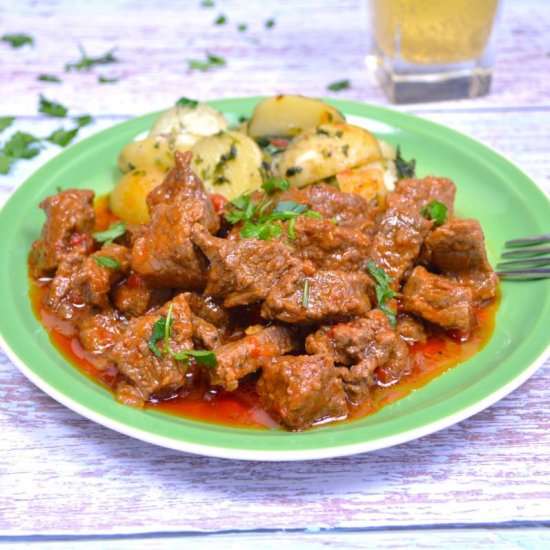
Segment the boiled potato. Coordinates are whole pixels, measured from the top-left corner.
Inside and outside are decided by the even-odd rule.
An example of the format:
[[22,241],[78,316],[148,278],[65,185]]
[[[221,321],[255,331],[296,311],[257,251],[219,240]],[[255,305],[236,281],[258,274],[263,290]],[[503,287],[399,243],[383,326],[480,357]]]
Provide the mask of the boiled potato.
[[163,182],[165,175],[165,171],[155,166],[151,166],[143,170],[134,170],[124,175],[118,182],[110,196],[110,208],[112,212],[126,222],[134,224],[147,223],[150,219],[146,202],[146,198],[149,192]]
[[336,122],[329,124],[324,124],[305,131],[293,139],[289,146],[280,156],[277,162],[272,168],[276,176],[288,179],[293,186],[302,187],[333,176],[341,171],[363,165],[382,158],[380,147],[377,138],[367,130],[363,128],[343,122]]
[[359,194],[366,199],[370,201],[376,198],[380,206],[384,206],[387,192],[387,188],[385,184],[383,163],[379,161],[374,162],[357,168],[351,168],[340,172],[336,174],[336,180],[341,191]]
[[156,167],[165,172],[169,170],[174,164],[173,152],[175,147],[175,140],[162,135],[150,136],[144,139],[130,143],[123,148],[118,159],[118,163],[120,170],[124,173],[136,170],[142,170],[147,169],[152,166]]
[[267,98],[257,104],[248,125],[248,134],[254,138],[273,136],[283,136],[292,137],[312,127],[327,123],[345,121],[344,116],[335,108],[317,99],[294,95],[280,95]]
[[176,139],[176,146],[179,148],[189,148],[203,137],[213,135],[227,128],[229,124],[223,115],[212,107],[199,102],[196,106],[175,106],[160,115],[153,125],[149,133],[150,136],[161,135],[170,135]]
[[251,138],[235,131],[225,131],[213,136],[203,138],[192,147],[193,157],[191,164],[194,171],[203,181],[206,189],[211,193],[220,193],[230,200],[234,199],[243,193],[260,187],[262,183],[262,154],[258,146]]

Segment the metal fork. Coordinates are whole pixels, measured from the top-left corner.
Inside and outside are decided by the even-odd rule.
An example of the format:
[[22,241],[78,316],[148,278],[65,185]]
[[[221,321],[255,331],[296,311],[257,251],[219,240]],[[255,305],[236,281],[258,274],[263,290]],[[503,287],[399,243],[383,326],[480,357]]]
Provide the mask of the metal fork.
[[506,242],[503,247],[513,249],[502,253],[501,257],[509,260],[497,264],[497,274],[501,277],[517,279],[538,279],[550,277],[550,246],[539,246],[550,242],[550,234],[541,235],[511,240]]

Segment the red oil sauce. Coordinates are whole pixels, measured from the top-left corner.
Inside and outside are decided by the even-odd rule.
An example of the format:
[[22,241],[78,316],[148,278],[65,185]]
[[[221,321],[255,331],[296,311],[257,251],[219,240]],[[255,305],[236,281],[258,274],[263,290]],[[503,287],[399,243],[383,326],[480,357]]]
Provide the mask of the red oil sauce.
[[[373,390],[370,403],[352,408],[348,420],[353,420],[373,413],[418,389],[451,368],[467,360],[480,350],[490,338],[494,328],[494,319],[498,304],[496,300],[477,311],[478,325],[465,342],[442,331],[433,331],[426,343],[414,344],[409,348],[412,364],[411,372],[396,383],[386,387],[378,386]],[[147,404],[147,408],[159,410],[174,415],[200,421],[246,428],[274,428],[279,427],[261,407],[255,389],[255,379],[244,380],[235,392],[209,388],[206,380],[200,376],[200,371],[190,367],[188,374],[188,381],[184,392],[168,400]],[[95,366],[93,357],[83,349],[69,324],[48,313],[42,305],[49,283],[30,281],[32,305],[36,315],[48,332],[52,343],[66,359],[83,373],[111,391],[115,388],[120,376],[114,364],[102,369]]]

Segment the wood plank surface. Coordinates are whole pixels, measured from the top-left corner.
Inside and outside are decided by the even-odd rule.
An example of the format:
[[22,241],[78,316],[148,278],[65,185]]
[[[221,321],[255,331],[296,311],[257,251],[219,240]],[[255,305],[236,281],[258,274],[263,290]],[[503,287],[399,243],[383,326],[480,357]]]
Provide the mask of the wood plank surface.
[[[368,543],[401,548],[417,535],[393,533],[322,533],[318,530],[471,525],[470,529],[427,532],[418,548],[488,545],[501,548],[544,547],[545,529],[521,531],[521,525],[550,521],[550,361],[524,385],[492,407],[446,430],[396,447],[352,457],[297,463],[259,463],[206,458],[164,449],[126,437],[88,421],[57,403],[28,382],[0,351],[0,537],[42,535],[103,535],[160,533],[201,534],[252,530],[252,535],[218,534],[223,548],[241,545],[295,544],[358,548]],[[333,96],[387,104],[387,100],[370,81],[364,66],[366,24],[362,2],[317,0],[268,4],[262,2],[218,1],[213,9],[201,8],[201,2],[115,0],[108,2],[26,1],[0,3],[0,32],[27,32],[35,37],[36,47],[13,50],[0,42],[0,116],[19,116],[13,128],[48,135],[60,122],[37,115],[38,94],[64,102],[74,114],[92,113],[97,121],[80,133],[80,139],[134,115],[166,107],[182,95],[204,99],[294,91],[310,95],[327,96],[327,83],[350,77],[353,87]],[[550,147],[550,3],[542,1],[508,1],[505,5],[493,90],[487,98],[399,107],[464,132],[504,153],[550,194],[548,151]],[[77,42],[96,56],[116,45],[121,62],[84,74],[63,72],[64,63],[78,59]],[[0,200],[5,200],[22,181],[59,149],[53,146],[32,161],[18,163],[8,176],[0,176]],[[207,50],[227,58],[227,67],[205,73],[188,71],[187,60],[203,58]],[[36,75],[43,72],[57,73],[64,81],[59,85],[37,82]],[[472,529],[481,524],[497,525],[521,521],[517,529]],[[97,74],[122,77],[116,84],[97,84]],[[230,20],[224,27],[211,24],[221,12]],[[264,21],[274,16],[275,28],[265,30]],[[244,34],[235,30],[238,22],[250,25]],[[301,530],[290,537],[281,530]],[[207,539],[193,539],[199,549]],[[264,528],[280,534],[261,535]]]

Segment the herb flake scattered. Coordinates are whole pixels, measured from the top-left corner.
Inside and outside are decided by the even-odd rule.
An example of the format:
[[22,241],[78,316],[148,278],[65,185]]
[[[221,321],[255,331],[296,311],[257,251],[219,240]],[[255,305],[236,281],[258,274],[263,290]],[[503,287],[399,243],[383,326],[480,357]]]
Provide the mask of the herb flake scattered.
[[181,107],[187,107],[193,109],[197,107],[199,103],[197,100],[191,99],[185,97],[181,97],[176,101],[175,105]]
[[385,313],[391,325],[394,327],[396,326],[396,312],[389,308],[386,301],[393,299],[397,294],[392,289],[390,285],[393,283],[393,279],[381,268],[376,265],[374,261],[370,260],[367,265],[368,272],[375,282],[376,284],[375,291],[379,309]]
[[115,259],[109,256],[93,256],[94,261],[101,267],[105,267],[106,268],[115,270],[120,269],[120,263]]
[[61,104],[47,99],[42,95],[40,95],[39,102],[39,107],[38,111],[42,113],[52,117],[63,118],[67,115],[68,109]]
[[420,214],[425,218],[433,220],[435,226],[442,225],[447,219],[447,207],[442,203],[436,200],[432,200],[434,201],[429,202],[425,207],[421,209]]
[[398,179],[410,178],[414,178],[415,174],[416,160],[412,159],[408,161],[404,160],[401,155],[401,151],[399,146],[397,146],[396,154],[395,163],[397,174]]
[[94,118],[90,115],[82,115],[80,116],[74,117],[73,120],[79,127],[83,127],[92,123]]
[[54,83],[60,83],[62,82],[60,78],[54,75],[48,74],[40,74],[37,78],[38,81]]
[[50,142],[63,147],[67,146],[76,136],[80,128],[78,126],[75,128],[70,130],[66,130],[62,128],[56,130],[49,136],[45,139]]
[[0,117],[0,132],[1,132],[8,128],[15,121],[15,117],[7,116],[9,117]]
[[268,29],[274,28],[276,24],[276,20],[273,18],[268,18],[264,23],[264,27]]
[[65,72],[78,71],[88,71],[98,65],[104,65],[118,62],[118,59],[114,55],[116,48],[113,48],[103,55],[98,57],[89,57],[82,45],[78,46],[81,55],[81,59],[76,62],[65,64]]
[[207,71],[214,68],[218,68],[226,65],[226,61],[221,57],[207,52],[206,60],[189,60],[188,65],[191,70]]
[[351,88],[351,83],[349,79],[343,79],[345,80],[336,81],[328,85],[327,84],[327,89],[331,91],[340,91]]
[[18,131],[14,134],[11,137],[4,145],[3,151],[4,155],[12,158],[13,159],[29,159],[35,157],[40,151],[40,139],[28,133]]
[[92,237],[97,241],[106,245],[110,244],[117,238],[123,235],[126,231],[126,225],[124,221],[118,221],[105,230],[92,233]]
[[9,33],[3,35],[0,39],[2,41],[10,44],[12,48],[16,49],[22,47],[26,45],[34,46],[34,38],[29,35],[22,33]]
[[214,21],[214,24],[217,25],[223,25],[227,23],[227,18],[224,14],[220,14]]
[[98,76],[98,81],[100,84],[104,84],[115,83],[119,81],[121,79],[117,77],[109,77],[101,76],[102,75]]

